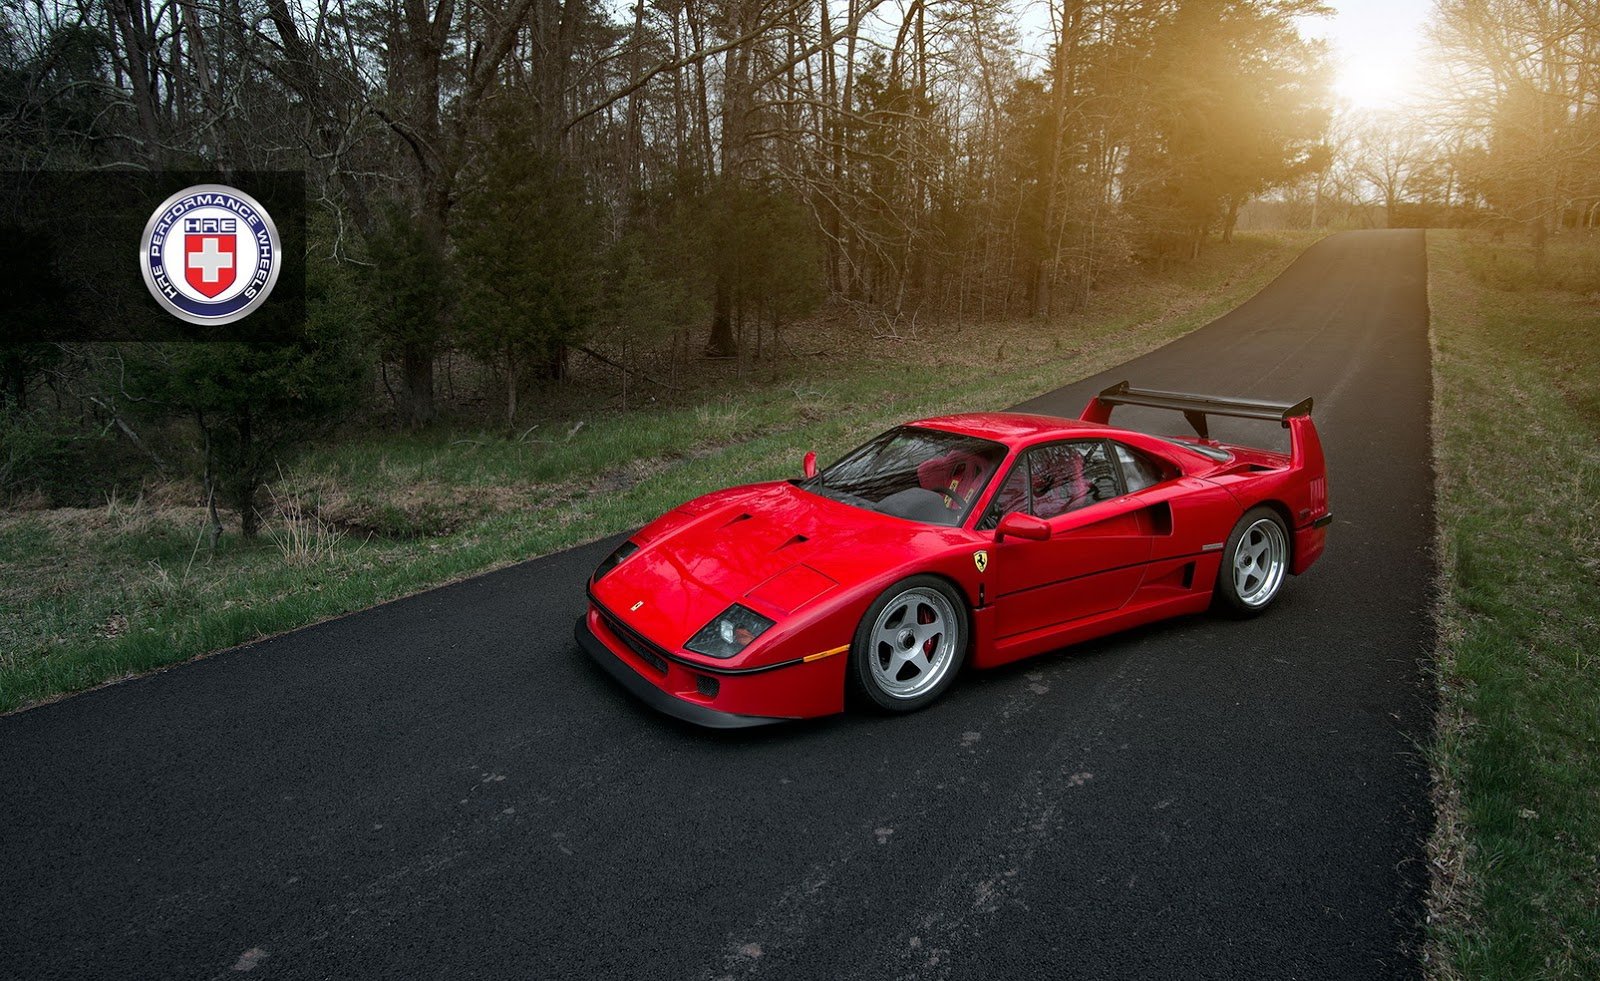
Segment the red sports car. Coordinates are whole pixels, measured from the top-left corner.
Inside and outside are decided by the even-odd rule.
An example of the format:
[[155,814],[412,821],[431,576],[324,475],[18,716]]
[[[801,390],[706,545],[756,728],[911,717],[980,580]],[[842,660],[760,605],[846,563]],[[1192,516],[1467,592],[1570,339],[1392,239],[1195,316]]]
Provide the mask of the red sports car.
[[[589,609],[576,625],[577,640],[614,677],[663,712],[703,725],[730,727],[837,713],[852,701],[897,713],[923,708],[947,690],[968,659],[979,668],[999,665],[1143,623],[1220,606],[1241,615],[1259,614],[1279,595],[1287,575],[1303,573],[1322,554],[1329,522],[1324,458],[1307,399],[1293,405],[1133,389],[1124,382],[1093,398],[1079,420],[1010,413],[963,414],[917,420],[884,433],[818,473],[814,454],[806,454],[804,479],[755,484],[713,492],[674,509],[637,532],[600,564],[588,584]],[[1289,430],[1289,455],[1219,443],[1208,437],[1208,415],[1277,420]],[[1181,411],[1196,432],[1187,438],[1150,435],[1107,424],[1116,405],[1140,405]]]

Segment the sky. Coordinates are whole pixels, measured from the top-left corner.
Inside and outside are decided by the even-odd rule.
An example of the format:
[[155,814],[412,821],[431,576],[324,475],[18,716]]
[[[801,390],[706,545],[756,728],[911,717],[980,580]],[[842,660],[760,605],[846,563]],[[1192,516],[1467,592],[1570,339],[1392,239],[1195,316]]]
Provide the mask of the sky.
[[1424,29],[1432,8],[1432,0],[1328,0],[1335,13],[1330,17],[1308,19],[1302,27],[1304,34],[1328,39],[1337,67],[1335,94],[1357,109],[1391,109],[1400,105],[1418,81]]
[[[1300,25],[1303,35],[1328,39],[1337,68],[1335,94],[1359,111],[1391,109],[1402,105],[1418,79],[1423,46],[1423,30],[1433,7],[1433,0],[1325,0],[1334,13],[1324,17],[1305,18]],[[1044,51],[1049,15],[1045,6],[1055,0],[1023,0],[1019,20],[1024,37],[1032,40],[1028,47],[1036,51]]]

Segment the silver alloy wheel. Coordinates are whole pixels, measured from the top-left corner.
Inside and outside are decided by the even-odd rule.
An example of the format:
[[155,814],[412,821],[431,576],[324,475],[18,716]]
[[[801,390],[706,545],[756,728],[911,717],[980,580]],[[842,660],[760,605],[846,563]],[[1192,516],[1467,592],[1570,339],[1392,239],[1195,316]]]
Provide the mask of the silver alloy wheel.
[[947,673],[955,658],[959,622],[950,601],[936,589],[913,587],[895,596],[876,618],[870,633],[870,646],[867,652],[873,680],[881,692],[894,698],[913,699],[933,689]]
[[1259,608],[1272,600],[1282,584],[1287,566],[1287,543],[1281,524],[1270,518],[1261,518],[1250,525],[1240,538],[1233,556],[1233,574],[1235,591],[1241,603],[1250,608]]

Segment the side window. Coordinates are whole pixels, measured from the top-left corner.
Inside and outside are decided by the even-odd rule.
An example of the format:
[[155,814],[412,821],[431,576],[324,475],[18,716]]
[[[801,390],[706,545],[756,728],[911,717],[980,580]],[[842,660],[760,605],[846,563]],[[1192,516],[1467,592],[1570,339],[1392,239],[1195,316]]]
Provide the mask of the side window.
[[1034,516],[1047,519],[1117,496],[1119,491],[1116,473],[1103,440],[1061,443],[1040,447],[1032,451],[1031,485]]
[[1007,513],[1022,511],[1047,519],[1120,495],[1116,464],[1108,453],[1106,443],[1097,439],[1044,445],[1027,451],[1011,470],[977,526],[977,530],[993,530]]
[[978,530],[992,530],[997,527],[1002,517],[1016,511],[1026,511],[1030,510],[1029,489],[1030,453],[1022,456],[1012,468],[1004,484],[999,488],[984,517],[977,526]]
[[1146,456],[1120,443],[1113,443],[1120,464],[1127,491],[1131,493],[1161,482],[1164,478],[1161,468]]
[[1111,456],[1108,442],[1097,441],[1085,447],[1085,471],[1090,487],[1090,499],[1085,504],[1108,500],[1123,494],[1118,477],[1117,466]]

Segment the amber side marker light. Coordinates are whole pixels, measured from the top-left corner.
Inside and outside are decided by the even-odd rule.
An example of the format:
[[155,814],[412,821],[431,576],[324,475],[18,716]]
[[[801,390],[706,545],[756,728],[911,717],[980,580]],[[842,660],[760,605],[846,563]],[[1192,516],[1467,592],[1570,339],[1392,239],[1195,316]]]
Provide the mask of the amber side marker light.
[[833,649],[808,655],[801,659],[803,663],[807,663],[833,656],[848,651],[850,645],[844,645]]

